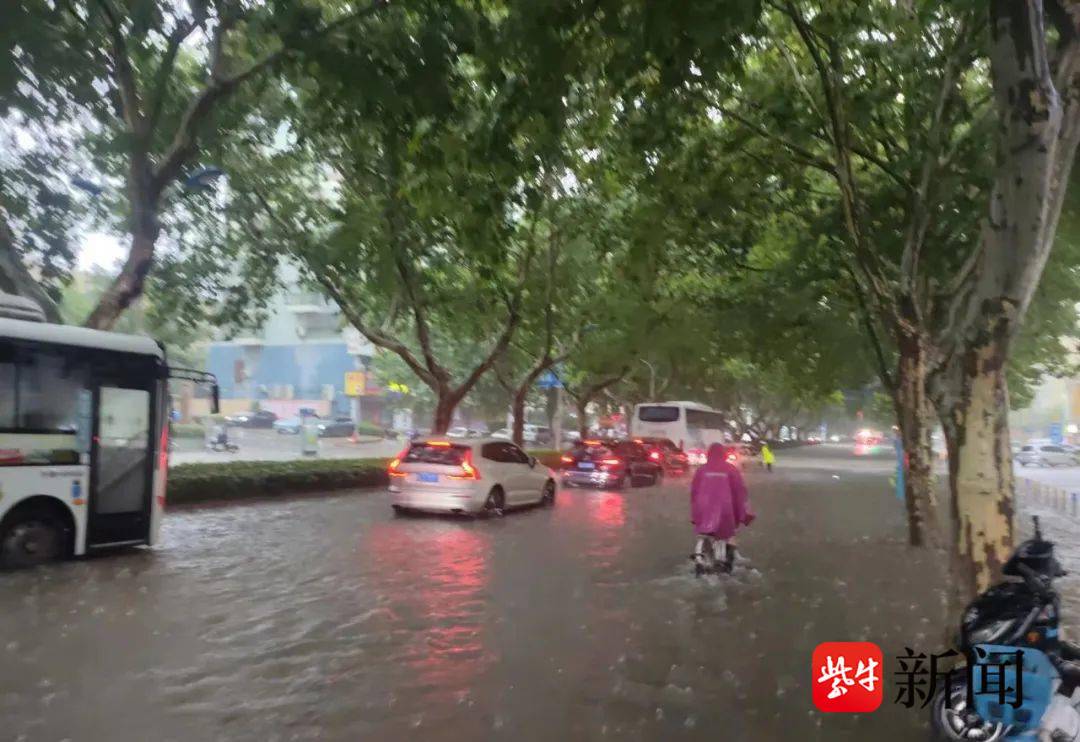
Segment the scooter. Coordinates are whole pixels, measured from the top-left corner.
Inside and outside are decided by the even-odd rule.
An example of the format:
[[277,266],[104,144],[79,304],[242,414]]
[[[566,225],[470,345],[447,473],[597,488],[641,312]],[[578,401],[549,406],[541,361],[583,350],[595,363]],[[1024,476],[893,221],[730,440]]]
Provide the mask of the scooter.
[[727,574],[732,572],[736,555],[736,546],[719,541],[724,552],[723,560],[716,559],[715,547],[716,539],[699,536],[701,543],[700,547],[696,547],[690,558],[694,564],[695,576],[701,577],[707,574]]
[[206,446],[209,451],[235,453],[240,449],[238,445],[229,441],[228,437],[227,428],[222,425],[215,429],[214,434],[207,442]]
[[1007,650],[1015,656],[1018,649],[1023,651],[1025,691],[1021,713],[1014,713],[978,694],[974,708],[969,706],[968,672],[954,672],[950,684],[938,692],[931,705],[931,725],[938,740],[992,742],[1026,737],[1064,742],[1080,741],[1080,693],[1074,694],[1080,683],[1080,648],[1060,639],[1060,597],[1052,587],[1053,579],[1066,574],[1054,556],[1054,544],[1042,537],[1039,520],[1034,517],[1034,537],[1020,544],[1003,568],[1003,573],[1012,579],[993,586],[975,598],[963,613],[957,647],[978,664]]

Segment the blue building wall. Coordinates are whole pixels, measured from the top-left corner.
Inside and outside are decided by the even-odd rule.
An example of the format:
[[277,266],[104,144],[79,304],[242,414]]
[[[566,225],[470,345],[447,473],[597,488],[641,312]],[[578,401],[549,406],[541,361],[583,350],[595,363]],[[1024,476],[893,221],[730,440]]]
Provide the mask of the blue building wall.
[[345,373],[354,369],[354,358],[348,354],[345,342],[329,342],[277,345],[255,345],[224,343],[210,345],[208,355],[208,370],[218,377],[222,399],[263,399],[272,393],[275,386],[292,384],[294,399],[322,399],[323,385],[332,385],[335,390],[334,409],[344,412],[348,410],[348,400],[343,394]]

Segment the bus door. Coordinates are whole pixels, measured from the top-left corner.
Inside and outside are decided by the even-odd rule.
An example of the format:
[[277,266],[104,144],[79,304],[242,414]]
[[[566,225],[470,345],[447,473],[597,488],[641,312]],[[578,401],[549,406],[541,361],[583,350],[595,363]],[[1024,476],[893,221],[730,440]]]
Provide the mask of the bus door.
[[150,530],[153,456],[153,440],[151,433],[154,422],[153,398],[150,391],[129,385],[102,381],[93,389],[93,434],[91,450],[91,471],[87,546],[147,542]]

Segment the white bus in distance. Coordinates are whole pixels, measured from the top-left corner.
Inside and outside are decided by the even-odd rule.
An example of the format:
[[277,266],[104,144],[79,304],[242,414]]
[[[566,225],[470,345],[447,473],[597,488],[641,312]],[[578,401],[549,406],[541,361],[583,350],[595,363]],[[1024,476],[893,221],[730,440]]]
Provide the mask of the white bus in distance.
[[708,448],[712,443],[725,443],[727,430],[722,414],[705,405],[688,401],[644,403],[635,406],[630,425],[631,438],[644,437],[657,437],[668,438],[685,451],[691,464],[698,465],[705,463]]
[[165,503],[169,398],[166,384],[170,376],[213,384],[213,410],[217,407],[217,385],[211,374],[167,367],[164,349],[151,338],[47,323],[34,303],[0,294],[0,568],[19,568],[111,547],[157,543]]

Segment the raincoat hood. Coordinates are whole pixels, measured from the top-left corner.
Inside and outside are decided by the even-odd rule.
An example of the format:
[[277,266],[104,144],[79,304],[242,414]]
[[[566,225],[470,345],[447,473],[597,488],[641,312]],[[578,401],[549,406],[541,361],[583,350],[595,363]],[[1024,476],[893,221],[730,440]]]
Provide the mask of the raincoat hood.
[[707,465],[716,465],[726,461],[727,451],[727,446],[717,443],[713,443],[709,448],[707,452]]

